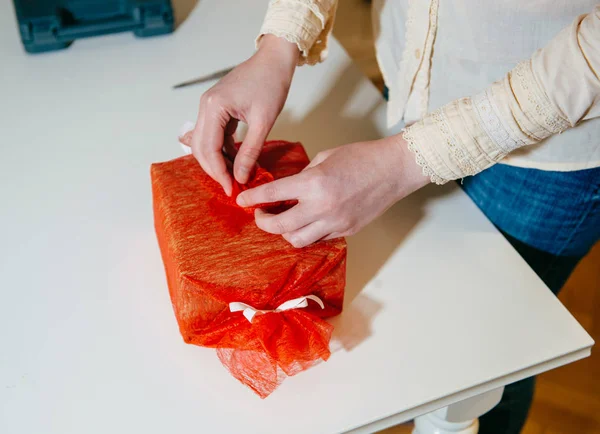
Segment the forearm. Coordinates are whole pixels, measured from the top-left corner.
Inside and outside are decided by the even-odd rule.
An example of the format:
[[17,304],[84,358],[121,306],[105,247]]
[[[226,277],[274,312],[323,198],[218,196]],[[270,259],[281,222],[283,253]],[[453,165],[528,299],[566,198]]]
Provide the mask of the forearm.
[[435,183],[442,184],[450,180],[476,174],[499,161],[515,149],[539,142],[551,135],[575,126],[580,122],[600,115],[600,7],[596,7],[592,13],[578,18],[573,24],[559,34],[544,48],[536,52],[530,60],[521,63],[500,80],[478,95],[453,101],[406,129],[404,135],[423,170]]
[[272,62],[273,65],[280,65],[281,67],[289,70],[290,68],[294,69],[298,62],[301,54],[296,44],[290,42],[283,38],[271,34],[267,34],[262,38],[257,45],[257,51],[274,59],[277,59],[277,62]]

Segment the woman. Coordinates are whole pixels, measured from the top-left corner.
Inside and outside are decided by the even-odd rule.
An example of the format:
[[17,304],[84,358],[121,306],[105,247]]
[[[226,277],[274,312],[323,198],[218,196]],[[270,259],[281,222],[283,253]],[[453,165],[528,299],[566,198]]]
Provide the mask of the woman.
[[[431,182],[441,184],[461,178],[465,190],[556,294],[574,268],[600,236],[600,6],[589,0],[486,1],[452,0],[380,0],[373,5],[377,56],[389,92],[388,123],[410,125],[400,134],[370,142],[350,144],[319,154],[302,173],[245,192],[236,199],[241,206],[296,198],[300,204],[277,216],[257,211],[256,224],[269,233],[280,234],[297,248],[319,240],[354,234],[400,199]],[[238,120],[248,123],[249,130],[234,162],[234,177],[245,183],[267,136],[284,105],[296,65],[323,61],[336,9],[336,0],[272,0],[257,42],[258,51],[203,95],[192,143],[193,152],[204,170],[230,194],[233,185],[220,150],[232,142]],[[523,425],[533,396],[533,378],[507,387],[501,404],[480,419],[480,433],[518,433]]]

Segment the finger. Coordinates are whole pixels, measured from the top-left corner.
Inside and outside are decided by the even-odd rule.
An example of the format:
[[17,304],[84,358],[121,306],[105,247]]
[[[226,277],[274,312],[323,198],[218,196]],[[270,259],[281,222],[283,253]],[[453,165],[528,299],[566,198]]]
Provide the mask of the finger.
[[285,239],[296,248],[302,248],[314,243],[328,236],[330,232],[328,225],[323,220],[319,220],[290,233],[283,234],[284,239]]
[[261,151],[269,131],[269,128],[262,126],[258,126],[254,123],[249,125],[249,130],[241,146],[235,159],[234,168],[234,175],[236,180],[244,185],[248,181],[251,171],[256,163]]
[[228,123],[225,129],[225,134],[222,148],[223,152],[226,156],[225,161],[228,173],[230,174],[233,173],[233,162],[237,153],[237,149],[235,143],[234,135],[236,131],[239,121],[233,117]]
[[347,236],[342,233],[338,232],[334,232],[323,238],[323,240],[330,240],[340,238]]
[[238,126],[239,120],[235,118],[231,118],[227,124],[224,132],[225,136],[230,136],[233,138]]
[[237,205],[244,207],[248,207],[257,205],[298,199],[303,190],[303,177],[299,174],[276,180],[242,192],[237,197]]
[[182,136],[179,137],[179,141],[183,152],[186,155],[194,154],[191,147],[191,143],[193,131],[192,133],[191,131]]
[[191,147],[193,132],[195,128],[195,124],[189,121],[187,121],[183,126],[180,131],[178,139],[181,145],[183,152],[187,155],[192,154],[192,150]]
[[235,157],[236,156],[238,151],[235,145],[235,141],[233,137],[234,136],[225,136],[224,141],[223,148],[227,155],[231,157],[232,161]]
[[[232,161],[235,161],[238,152],[238,148],[235,144],[235,140],[234,136],[236,128],[238,124],[238,120],[233,118],[228,125],[225,131],[226,134],[224,139],[224,143],[223,147],[224,151],[230,158],[226,160],[227,167],[229,172],[233,174],[233,165]],[[258,165],[257,162],[252,168],[250,173],[253,173]]]
[[229,156],[225,159],[226,166],[229,174],[233,172],[233,165],[234,157],[236,152],[234,138],[231,136],[225,136],[224,138],[223,151]]
[[179,137],[179,142],[183,145],[188,146],[186,147],[191,147],[192,145],[193,130],[185,133],[184,135],[180,136]]
[[191,147],[191,144],[193,132],[195,128],[195,124],[194,123],[190,121],[186,121],[183,125],[180,130],[179,138],[179,142],[183,145],[188,146],[186,147]]
[[207,150],[205,155],[208,167],[210,167],[211,171],[214,170],[213,175],[214,173],[213,179],[219,183],[222,187],[227,196],[231,196],[232,192],[232,182],[231,178],[227,169],[227,165],[223,156],[222,149],[217,150],[219,151]]
[[280,214],[270,214],[258,208],[255,212],[255,218],[257,226],[264,231],[273,234],[283,234],[295,231],[315,221],[316,217],[306,212],[306,208],[299,204]]
[[215,104],[206,99],[202,102],[197,124],[192,139],[192,148],[196,157],[204,170],[216,181],[221,185],[227,195],[231,195],[232,189],[232,181],[227,170],[222,151],[225,133],[225,129],[230,120],[229,115],[222,108],[214,106]]
[[197,160],[201,167],[207,175],[213,179],[215,179],[215,177],[207,163],[205,158],[203,154],[201,152],[197,151],[197,148],[192,147],[192,153],[196,160]]

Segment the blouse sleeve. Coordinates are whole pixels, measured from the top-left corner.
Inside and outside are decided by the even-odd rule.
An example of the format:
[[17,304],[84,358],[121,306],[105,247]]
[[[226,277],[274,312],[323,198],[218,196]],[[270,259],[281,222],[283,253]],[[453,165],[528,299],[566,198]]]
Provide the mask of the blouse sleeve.
[[582,121],[600,116],[600,4],[590,14],[580,16],[568,27],[563,30],[545,47],[535,52],[532,58],[519,64],[502,79],[477,95],[454,101],[427,115],[419,121],[405,129],[403,134],[423,171],[434,183],[441,184],[480,172],[499,161],[515,149],[532,144],[577,125]]
[[297,45],[301,53],[299,64],[314,64],[324,60],[327,53],[327,42],[333,26],[337,4],[337,0],[271,0],[259,35],[256,41],[257,47],[263,35],[270,34],[283,38]]

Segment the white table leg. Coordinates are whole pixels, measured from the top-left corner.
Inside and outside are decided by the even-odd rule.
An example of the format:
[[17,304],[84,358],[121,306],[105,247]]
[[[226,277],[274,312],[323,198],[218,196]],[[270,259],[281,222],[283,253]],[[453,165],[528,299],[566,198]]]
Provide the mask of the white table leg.
[[412,434],[477,434],[479,425],[477,419],[474,419],[462,422],[449,422],[444,417],[445,410],[449,407],[446,407],[419,417],[415,418],[415,427]]
[[456,403],[416,418],[413,434],[477,434],[479,426],[477,418],[489,411],[500,401],[504,388],[502,387],[473,397]]

